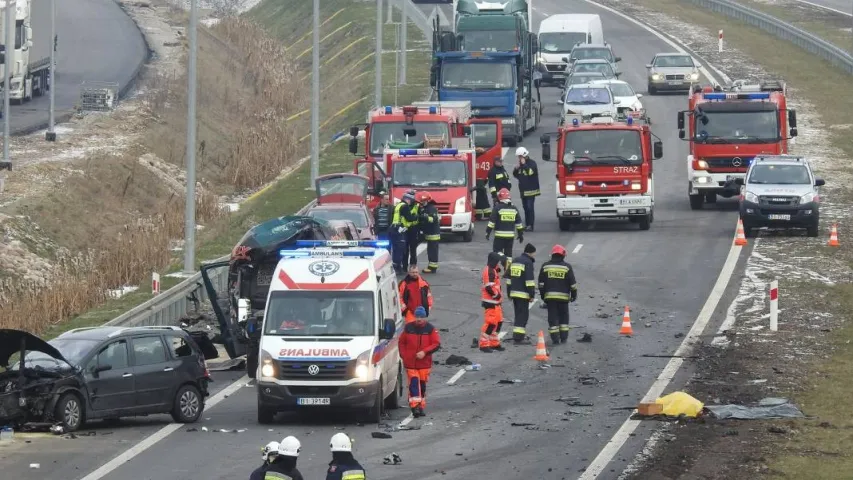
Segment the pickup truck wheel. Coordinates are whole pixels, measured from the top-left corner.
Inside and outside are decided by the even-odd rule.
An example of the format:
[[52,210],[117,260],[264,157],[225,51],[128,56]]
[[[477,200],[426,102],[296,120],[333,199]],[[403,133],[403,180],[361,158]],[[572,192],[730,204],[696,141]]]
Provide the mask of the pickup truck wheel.
[[472,227],[466,232],[461,235],[463,242],[472,242],[474,235],[474,228],[472,224]]
[[819,226],[818,222],[815,222],[814,224],[807,227],[807,236],[812,237],[818,237],[819,235]]
[[[695,195],[688,193],[690,204],[691,210],[702,210],[705,198],[704,194]],[[688,183],[688,192],[692,191],[692,184]]]
[[651,214],[639,218],[638,221],[640,230],[649,230],[651,225]]
[[203,412],[204,408],[204,402],[198,389],[193,385],[184,385],[176,393],[171,414],[175,423],[194,423],[199,419]]
[[564,218],[560,218],[558,219],[559,227],[560,231],[570,231],[572,226],[572,222],[571,219]]
[[402,388],[403,381],[402,374],[402,366],[400,366],[398,370],[398,374],[396,380],[393,390],[391,394],[386,400],[385,405],[386,409],[396,409],[400,408],[400,400],[403,393]]
[[79,396],[73,393],[66,393],[59,398],[54,411],[54,420],[62,426],[65,433],[76,431],[83,425],[84,421],[85,410],[82,402]]
[[264,425],[273,423],[275,416],[276,412],[262,404],[260,400],[258,400],[257,411],[257,417],[258,423]]

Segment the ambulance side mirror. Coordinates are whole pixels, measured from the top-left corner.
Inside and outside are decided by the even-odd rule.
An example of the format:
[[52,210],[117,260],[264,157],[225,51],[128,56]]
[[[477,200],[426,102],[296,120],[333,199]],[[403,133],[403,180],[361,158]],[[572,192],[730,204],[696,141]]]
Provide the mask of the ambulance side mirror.
[[393,338],[396,332],[396,324],[394,319],[389,318],[384,320],[383,328],[379,331],[379,340],[389,340]]

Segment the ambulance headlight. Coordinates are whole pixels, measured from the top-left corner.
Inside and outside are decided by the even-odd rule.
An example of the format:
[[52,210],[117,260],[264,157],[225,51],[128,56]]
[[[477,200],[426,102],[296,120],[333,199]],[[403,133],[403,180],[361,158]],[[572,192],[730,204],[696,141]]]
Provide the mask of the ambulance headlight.
[[276,377],[276,370],[273,361],[272,356],[267,352],[261,349],[261,377]]
[[466,208],[466,197],[460,197],[455,203],[455,213],[464,213]]
[[370,364],[372,353],[371,349],[361,354],[356,360],[356,366],[354,372],[355,378],[361,381],[367,381],[371,380],[371,371]]

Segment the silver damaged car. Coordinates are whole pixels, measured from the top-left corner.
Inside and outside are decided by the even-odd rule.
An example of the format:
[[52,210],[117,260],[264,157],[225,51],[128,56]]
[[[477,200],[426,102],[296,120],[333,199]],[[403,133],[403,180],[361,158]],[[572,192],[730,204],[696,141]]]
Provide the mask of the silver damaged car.
[[646,67],[648,71],[648,92],[653,95],[662,91],[689,91],[692,84],[699,82],[701,65],[697,64],[690,55],[678,53],[658,53]]

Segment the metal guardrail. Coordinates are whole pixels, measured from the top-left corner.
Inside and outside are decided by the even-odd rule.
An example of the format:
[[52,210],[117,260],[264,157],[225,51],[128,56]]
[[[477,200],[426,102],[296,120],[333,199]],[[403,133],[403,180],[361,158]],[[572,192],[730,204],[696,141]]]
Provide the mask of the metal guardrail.
[[[196,302],[208,302],[207,292],[203,285],[200,272],[187,278],[180,283],[106,323],[107,326],[141,326],[174,325],[181,317],[194,310]],[[389,0],[399,9],[404,1],[407,5],[407,13],[412,22],[424,33],[425,38],[431,39],[432,26],[431,19],[409,0]],[[218,269],[211,272],[211,280],[220,292],[227,288],[227,269]],[[304,214],[316,202],[313,200],[301,209],[295,215]],[[228,260],[228,255],[209,261],[215,262]],[[437,6],[433,11],[433,18],[437,13]]]
[[834,45],[814,35],[767,14],[745,6],[737,4],[727,0],[689,0],[693,4],[736,19],[761,29],[781,39],[786,40],[807,51],[819,56],[827,61],[853,75],[853,56],[849,53]]

